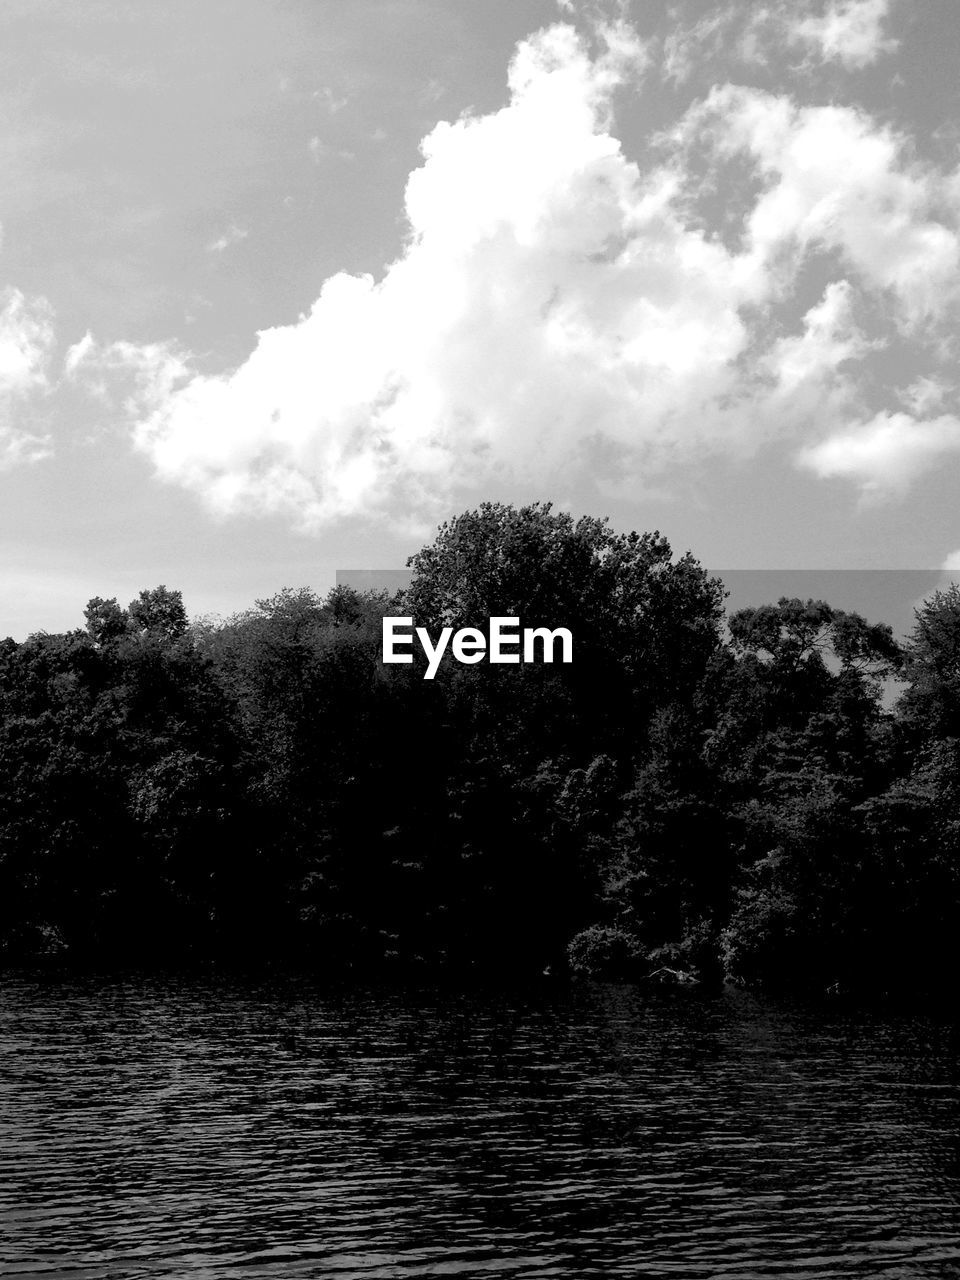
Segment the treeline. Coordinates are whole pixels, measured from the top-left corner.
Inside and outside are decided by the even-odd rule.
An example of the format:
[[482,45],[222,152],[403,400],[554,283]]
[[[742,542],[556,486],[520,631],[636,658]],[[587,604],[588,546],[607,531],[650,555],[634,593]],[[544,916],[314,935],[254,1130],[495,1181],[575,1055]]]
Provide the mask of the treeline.
[[[147,589],[125,610],[114,600],[90,600],[83,630],[0,642],[0,953],[5,963],[305,965],[333,975],[520,975],[570,971],[642,981],[657,973],[768,983],[813,991],[942,989],[955,972],[960,904],[960,590],[938,593],[920,609],[910,641],[898,646],[889,628],[816,601],[786,600],[724,618],[722,588],[689,555],[676,559],[660,534],[616,534],[605,521],[487,503],[451,521],[411,562],[412,584],[402,595],[290,589],[223,623],[189,623],[178,591]],[[491,615],[519,616],[523,626],[569,626],[576,640],[573,665],[462,665],[447,659],[434,681],[424,681],[422,654],[410,666],[380,663],[382,614],[411,614],[419,626],[484,626]],[[895,675],[903,692],[890,710],[883,695]]]

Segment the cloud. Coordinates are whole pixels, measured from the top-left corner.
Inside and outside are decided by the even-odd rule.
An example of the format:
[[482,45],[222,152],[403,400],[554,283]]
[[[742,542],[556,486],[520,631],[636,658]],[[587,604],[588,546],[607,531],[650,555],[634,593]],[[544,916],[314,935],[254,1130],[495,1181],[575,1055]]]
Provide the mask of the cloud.
[[759,364],[768,371],[773,383],[771,391],[761,402],[762,413],[779,435],[790,425],[798,432],[815,420],[827,423],[842,421],[857,410],[859,388],[854,372],[856,364],[880,345],[878,340],[868,340],[854,318],[854,289],[848,280],[829,283],[819,302],[805,314],[801,333],[783,336],[774,342]]
[[49,308],[42,300],[28,301],[18,289],[9,288],[0,293],[0,393],[5,396],[22,395],[46,385],[45,366],[53,335]]
[[232,223],[226,229],[222,234],[211,242],[207,247],[208,252],[219,254],[241,242],[247,238],[249,234],[248,230]]
[[327,112],[331,115],[336,115],[349,104],[348,96],[338,95],[331,86],[326,86],[313,92],[313,98],[321,101]]
[[960,452],[960,418],[949,413],[923,422],[908,414],[883,411],[869,421],[832,436],[801,454],[801,461],[822,477],[845,477],[859,481],[867,497],[900,496],[915,479],[938,464],[944,456]]
[[911,159],[909,141],[852,106],[797,107],[789,98],[731,85],[719,87],[690,111],[675,136],[702,143],[706,133],[720,162],[741,155],[749,157],[766,186],[745,221],[750,253],[759,271],[786,250],[801,254],[819,251],[838,251],[868,289],[888,291],[898,308],[898,322],[906,328],[953,313],[960,288],[960,245],[955,216],[945,213],[953,178]]
[[63,366],[65,376],[69,379],[73,377],[87,362],[96,349],[96,344],[92,334],[88,331],[83,338],[70,346],[65,354]]
[[925,417],[935,410],[941,408],[948,399],[956,393],[944,377],[921,376],[897,393],[902,405],[915,417]]
[[[665,79],[679,85],[706,74],[708,83],[716,81],[715,69],[722,64],[727,75],[732,66],[757,67],[777,66],[781,77],[792,74],[804,78],[821,66],[837,62],[847,71],[860,70],[896,49],[898,43],[883,33],[889,9],[889,0],[836,0],[825,7],[811,0],[775,0],[759,5],[737,1],[716,5],[704,16],[690,22],[680,21],[683,5],[674,8],[675,22],[662,44],[662,73]],[[789,50],[796,48],[806,50],[806,59],[798,65]]]
[[[595,27],[593,47],[569,24],[554,25],[518,44],[509,72],[509,103],[497,111],[440,123],[422,142],[423,164],[410,175],[405,193],[406,246],[380,279],[338,273],[327,280],[311,309],[294,323],[260,332],[248,360],[221,375],[197,372],[188,354],[170,345],[90,344],[68,357],[74,375],[102,388],[125,378],[133,441],[164,480],[188,487],[218,513],[282,512],[308,530],[356,514],[423,526],[465,495],[513,484],[561,496],[585,477],[607,491],[637,484],[713,454],[748,455],[777,438],[821,475],[843,475],[874,493],[897,488],[885,459],[897,453],[904,483],[950,446],[952,416],[915,420],[897,409],[873,418],[863,368],[872,352],[895,339],[933,350],[956,315],[959,253],[947,176],[913,161],[906,140],[852,107],[798,107],[789,97],[726,85],[691,106],[675,128],[656,137],[644,170],[627,156],[613,129],[617,92],[640,84],[650,64],[650,50],[623,21]],[[720,233],[724,186],[734,180],[744,208],[735,234]],[[819,300],[808,298],[810,264],[827,275]]]
[[19,464],[37,461],[51,454],[50,440],[45,432],[32,429],[29,425],[33,402],[48,391],[47,366],[54,339],[51,310],[43,299],[28,299],[18,289],[8,288],[0,293],[0,471]]
[[884,34],[884,25],[888,16],[889,0],[835,0],[822,15],[810,15],[794,19],[790,26],[790,38],[808,45],[822,62],[838,61],[848,70],[859,70],[876,61],[880,56],[891,53],[896,49],[898,43]]
[[327,143],[318,135],[314,135],[308,140],[307,149],[312,159],[318,163],[327,158],[335,158],[348,161],[356,161],[356,153],[346,148],[338,148]]
[[741,29],[741,41],[748,28],[752,30],[750,20],[738,5],[717,6],[713,12],[691,24],[677,23],[663,40],[661,69],[665,79],[679,85],[687,82],[704,62],[715,59],[724,47],[733,44],[732,53],[737,51],[737,41],[731,42],[731,33],[738,25]]

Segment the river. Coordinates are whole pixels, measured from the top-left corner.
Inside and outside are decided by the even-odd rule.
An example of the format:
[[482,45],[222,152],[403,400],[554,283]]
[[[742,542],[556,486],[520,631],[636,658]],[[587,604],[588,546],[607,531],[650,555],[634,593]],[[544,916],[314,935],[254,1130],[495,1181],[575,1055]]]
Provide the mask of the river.
[[949,1021],[934,1017],[812,1008],[737,993],[645,995],[631,987],[550,985],[514,992],[332,991],[308,982],[138,978],[57,980],[8,975],[0,981],[0,1274],[103,1280],[170,1277],[377,1280],[382,1277],[655,1277],[744,1280],[772,1277],[960,1277],[960,1038]]

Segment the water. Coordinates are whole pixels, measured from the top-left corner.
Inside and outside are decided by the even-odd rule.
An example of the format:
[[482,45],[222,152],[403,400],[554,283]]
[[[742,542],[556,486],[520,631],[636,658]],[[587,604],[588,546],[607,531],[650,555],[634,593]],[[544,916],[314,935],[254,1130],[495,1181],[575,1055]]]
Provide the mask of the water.
[[544,989],[511,994],[333,993],[291,982],[267,986],[215,981],[112,980],[47,983],[8,977],[0,983],[0,1271],[4,1275],[130,1280],[165,1277],[372,1280],[383,1277],[697,1277],[960,1277],[960,1042],[950,1026],[935,1019],[820,1012],[730,994],[645,996],[630,988]]

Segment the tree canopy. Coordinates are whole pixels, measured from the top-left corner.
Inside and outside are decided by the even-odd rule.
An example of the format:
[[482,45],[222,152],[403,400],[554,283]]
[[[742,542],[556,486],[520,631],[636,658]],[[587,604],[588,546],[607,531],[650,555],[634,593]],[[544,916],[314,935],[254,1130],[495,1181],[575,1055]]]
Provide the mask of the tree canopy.
[[[179,591],[146,589],[124,609],[115,599],[91,599],[82,630],[0,642],[0,952],[6,962],[306,964],[332,974],[531,974],[567,972],[644,981],[663,973],[785,985],[813,991],[936,987],[955,966],[960,899],[960,589],[938,593],[918,609],[915,631],[901,647],[888,627],[816,600],[785,599],[723,618],[723,588],[689,555],[675,556],[661,533],[618,533],[605,521],[532,505],[484,504],[449,521],[411,561],[412,585],[402,595],[288,588],[229,619],[189,622]],[[517,616],[525,626],[569,626],[576,640],[573,664],[443,665],[433,682],[417,666],[381,663],[381,618],[406,614],[428,630]],[[891,706],[890,676],[905,690]]]

